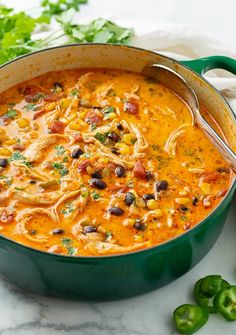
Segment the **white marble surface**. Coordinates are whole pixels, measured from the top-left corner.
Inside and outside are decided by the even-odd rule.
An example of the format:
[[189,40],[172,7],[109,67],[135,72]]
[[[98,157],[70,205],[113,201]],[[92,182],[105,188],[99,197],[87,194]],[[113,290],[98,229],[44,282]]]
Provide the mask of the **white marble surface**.
[[[4,280],[0,278],[0,335],[93,335],[171,335],[176,334],[171,324],[171,315],[174,308],[180,304],[192,301],[191,294],[191,288],[196,280],[200,277],[210,273],[220,273],[229,281],[236,283],[236,219],[236,199],[235,197],[231,211],[221,237],[208,255],[190,272],[173,283],[163,288],[142,296],[122,301],[105,303],[90,303],[60,300],[46,298],[27,293],[13,286]],[[117,1],[105,0],[90,0],[90,5],[82,9],[81,16],[94,15],[101,16],[104,12],[119,16],[152,21],[193,24],[209,34],[222,40],[229,46],[236,41],[235,15],[236,5],[235,0],[220,0],[196,1],[193,7],[193,2],[188,0],[147,0],[143,1],[131,0],[121,0]],[[236,323],[229,323],[214,315],[210,317],[208,324],[197,333],[200,335],[230,335],[236,333]],[[39,1],[5,0],[4,2],[17,8],[35,7]]]

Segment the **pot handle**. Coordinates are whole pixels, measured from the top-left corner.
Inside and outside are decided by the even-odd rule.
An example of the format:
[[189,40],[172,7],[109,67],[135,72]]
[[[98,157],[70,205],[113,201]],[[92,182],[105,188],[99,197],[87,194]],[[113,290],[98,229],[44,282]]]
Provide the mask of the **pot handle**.
[[208,71],[212,69],[223,69],[228,71],[236,75],[236,60],[232,58],[224,56],[209,56],[211,57],[206,57],[193,60],[185,61],[181,61],[182,64],[185,65],[201,75]]

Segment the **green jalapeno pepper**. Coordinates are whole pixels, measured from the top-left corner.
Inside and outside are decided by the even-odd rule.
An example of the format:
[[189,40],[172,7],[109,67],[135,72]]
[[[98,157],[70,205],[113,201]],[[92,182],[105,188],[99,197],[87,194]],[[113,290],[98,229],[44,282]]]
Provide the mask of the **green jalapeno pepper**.
[[182,334],[192,334],[195,332],[203,326],[204,326],[208,319],[209,315],[208,311],[206,308],[199,306],[189,304],[185,304],[176,308],[174,312],[174,320],[176,327],[177,330]]
[[236,286],[228,286],[228,287],[220,289],[215,296],[213,301],[214,305],[214,306],[217,310],[226,320],[231,321],[236,321]]
[[214,307],[212,299],[219,289],[222,288],[229,286],[229,283],[223,279],[222,278],[221,276],[215,275],[211,275],[200,279],[196,283],[194,287],[194,296],[196,301],[199,305],[208,309],[209,313],[217,313],[217,309]]

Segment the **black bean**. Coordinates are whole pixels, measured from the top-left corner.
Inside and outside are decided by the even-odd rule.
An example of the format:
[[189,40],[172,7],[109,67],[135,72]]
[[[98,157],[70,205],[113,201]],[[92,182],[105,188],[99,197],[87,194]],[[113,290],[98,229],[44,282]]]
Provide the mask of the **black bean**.
[[76,149],[74,149],[71,155],[72,158],[77,159],[84,153],[82,149],[78,148]]
[[36,180],[29,180],[29,183],[32,184],[36,184]]
[[89,183],[91,186],[101,190],[106,188],[107,186],[105,182],[101,179],[96,178],[92,178],[89,182]]
[[108,211],[109,211],[110,214],[117,216],[122,216],[124,214],[124,210],[123,209],[119,207],[111,206]]
[[120,137],[117,133],[113,132],[109,132],[107,136],[107,138],[114,142],[116,142],[120,141]]
[[230,169],[226,167],[220,167],[216,169],[218,171],[216,172],[223,173],[229,173],[230,171]]
[[53,85],[54,90],[60,89],[61,90],[65,89],[64,88],[63,85],[58,82],[54,82]]
[[98,229],[94,226],[84,226],[83,228],[83,232],[84,234],[96,232],[97,230]]
[[182,212],[186,212],[190,209],[189,208],[183,205],[182,204],[179,208],[180,211]]
[[100,172],[98,171],[96,171],[91,174],[92,178],[102,179],[102,176]]
[[141,221],[138,221],[134,223],[134,228],[140,231],[144,231],[146,229],[146,225]]
[[168,186],[168,182],[166,180],[162,180],[157,182],[156,183],[156,191],[158,192],[163,190],[167,190]]
[[124,167],[118,165],[115,170],[115,172],[116,176],[120,178],[125,176],[125,172],[126,172]]
[[119,150],[117,148],[113,147],[112,146],[111,151],[112,153],[116,155],[119,155]]
[[7,159],[0,159],[0,167],[5,168],[6,167],[8,163]]
[[155,198],[154,194],[144,194],[142,197],[144,201],[146,201],[150,200],[155,199]]
[[117,128],[117,129],[121,131],[122,129],[123,131],[123,126],[119,123],[118,122],[116,126]]
[[195,207],[199,201],[200,200],[196,197],[193,197],[192,202],[192,203]]
[[127,192],[125,196],[125,204],[129,206],[135,201],[135,195],[131,192]]
[[154,174],[150,171],[146,171],[145,174],[146,174],[146,178],[148,181],[154,178]]
[[29,231],[30,235],[36,235],[37,231],[33,229]]
[[59,228],[56,228],[52,230],[52,234],[55,235],[63,234],[64,233],[63,229]]

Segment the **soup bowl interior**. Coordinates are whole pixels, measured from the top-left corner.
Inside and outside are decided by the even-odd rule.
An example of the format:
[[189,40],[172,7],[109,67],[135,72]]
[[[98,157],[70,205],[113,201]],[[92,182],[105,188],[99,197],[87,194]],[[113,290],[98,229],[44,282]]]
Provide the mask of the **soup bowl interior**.
[[[157,246],[127,254],[99,257],[75,257],[55,255],[39,251],[26,247],[0,236],[0,273],[18,286],[40,294],[76,298],[99,300],[115,299],[127,297],[146,292],[164,285],[177,278],[188,271],[204,257],[216,241],[223,227],[228,212],[235,187],[235,181],[232,177],[230,190],[217,208],[199,224],[179,237]],[[234,115],[226,102],[216,90],[200,76],[174,60],[149,51],[122,46],[93,44],[91,45],[72,45],[48,49],[20,58],[1,67],[0,86],[0,92],[22,82],[51,71],[63,70],[77,68],[112,68],[140,72],[148,64],[157,63],[167,66],[182,75],[189,83],[195,91],[200,102],[212,115],[223,131],[228,142],[232,149],[236,150],[236,128]]]

